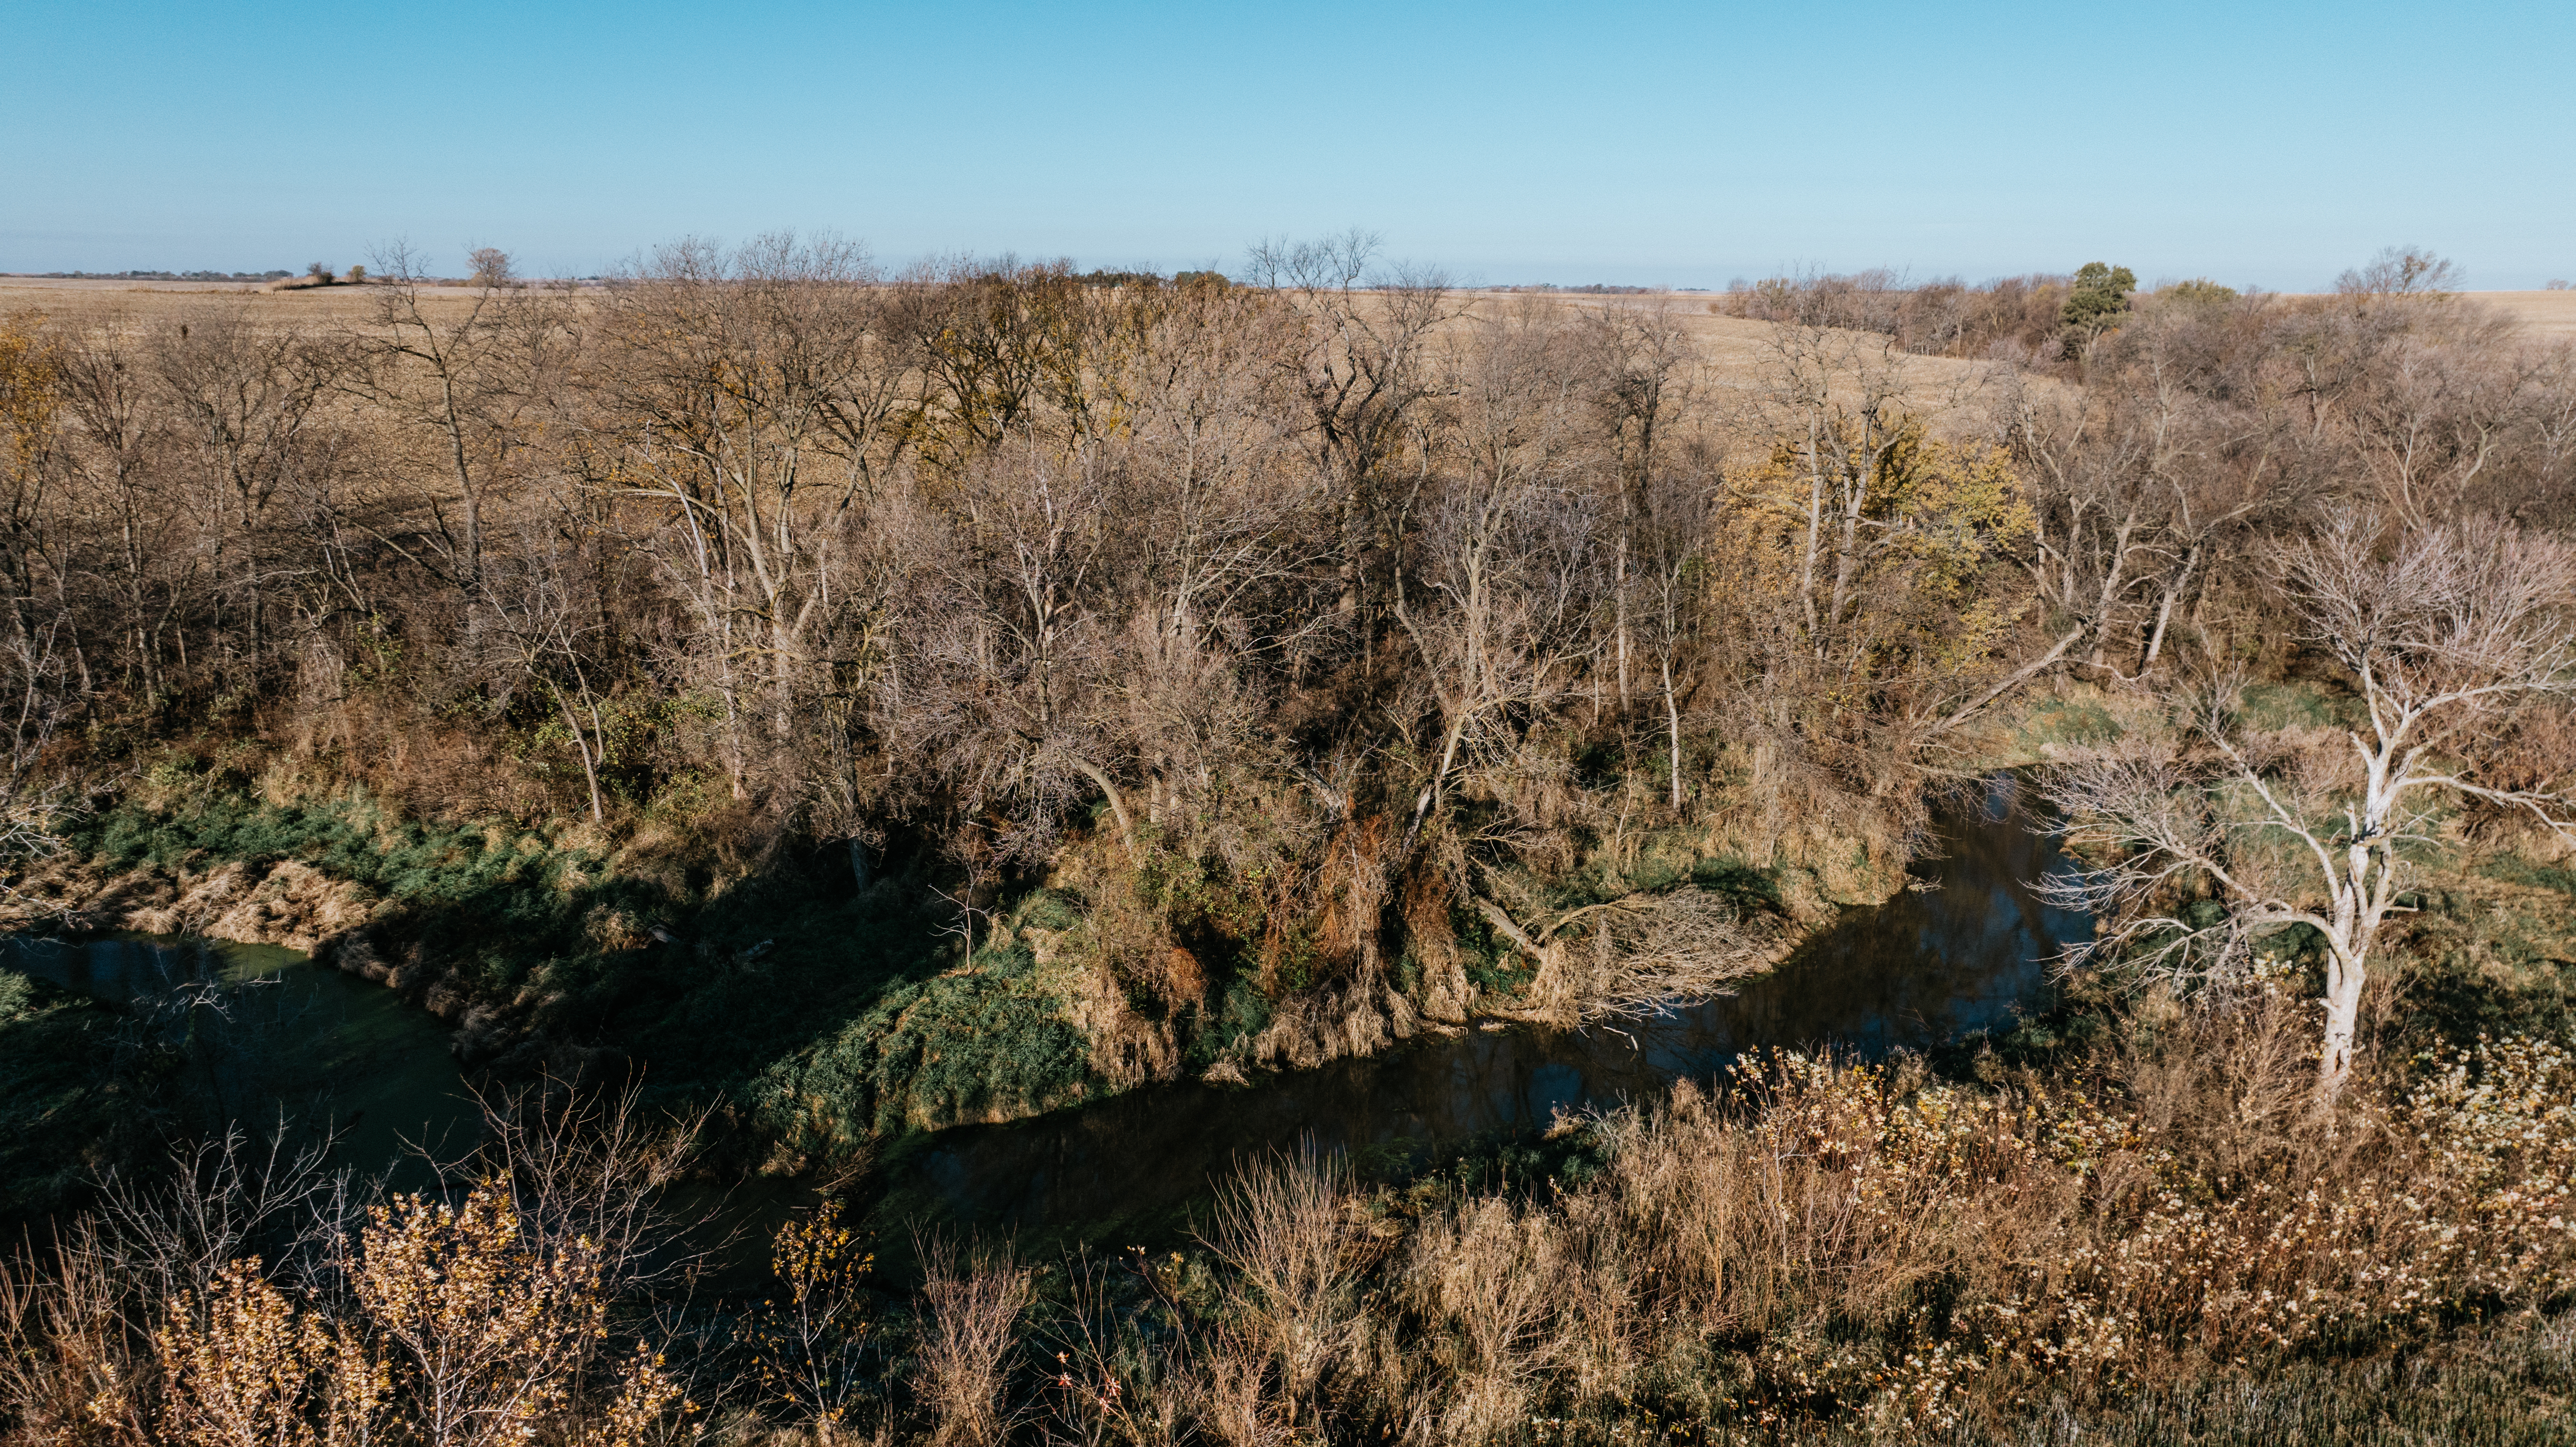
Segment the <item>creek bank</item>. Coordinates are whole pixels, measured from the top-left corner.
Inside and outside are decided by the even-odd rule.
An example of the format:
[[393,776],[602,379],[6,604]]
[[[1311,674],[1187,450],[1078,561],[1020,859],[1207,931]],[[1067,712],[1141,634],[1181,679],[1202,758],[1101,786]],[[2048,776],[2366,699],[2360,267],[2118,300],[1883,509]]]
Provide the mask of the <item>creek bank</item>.
[[[514,1036],[501,1012],[478,1000],[455,966],[401,936],[401,904],[364,885],[293,858],[200,861],[203,867],[171,866],[149,860],[128,866],[107,856],[87,855],[48,860],[15,884],[13,896],[0,903],[0,930],[84,942],[123,936],[196,939],[288,951],[390,991],[452,1032],[448,1049],[469,1066],[490,1063],[529,1041]],[[583,1066],[585,1053],[540,1045],[547,1066]]]
[[1212,1185],[1242,1163],[1314,1149],[1343,1154],[1362,1178],[1389,1181],[1494,1162],[1517,1179],[1544,1179],[1564,1143],[1556,1137],[1593,1113],[1663,1098],[1679,1080],[1706,1083],[1748,1050],[1778,1047],[1878,1058],[2011,1031],[2051,999],[2050,964],[2066,946],[2089,936],[2089,921],[2047,905],[2031,883],[2068,862],[2021,808],[2021,790],[2009,778],[1936,813],[1932,845],[1879,904],[1851,908],[1803,935],[1780,967],[1743,978],[1712,999],[1574,1029],[1522,1023],[1423,1032],[1390,1048],[1230,1089],[1210,1079],[1150,1084],[1101,1102],[1031,1120],[904,1137],[881,1160],[856,1201],[889,1251],[925,1222],[958,1232],[1017,1235],[1036,1254],[1085,1242],[1181,1242],[1209,1204]]
[[[454,1058],[471,1071],[617,1079],[641,1067],[652,1099],[675,1108],[715,1108],[729,1169],[792,1173],[865,1154],[887,1139],[964,1124],[1001,1124],[1184,1078],[1221,1082],[1372,1056],[1414,1039],[1452,1037],[1493,1021],[1578,1023],[1602,932],[1525,936],[1537,959],[1465,913],[1446,957],[1423,959],[1406,947],[1369,987],[1265,981],[1216,950],[1168,945],[1170,972],[1200,992],[1190,1017],[1144,1007],[1098,946],[1108,886],[1038,889],[996,905],[997,927],[963,960],[922,880],[898,872],[854,893],[842,860],[768,859],[760,869],[714,867],[667,829],[600,844],[578,832],[399,820],[360,800],[277,806],[248,798],[200,798],[103,810],[74,834],[72,849],[18,878],[0,922],[55,935],[183,934],[308,952],[316,962],[395,992],[445,1026]],[[1844,904],[1895,888],[1862,869],[1754,871],[1685,858],[1656,865],[1652,888],[1726,887],[1747,901],[1739,974],[1767,970]]]

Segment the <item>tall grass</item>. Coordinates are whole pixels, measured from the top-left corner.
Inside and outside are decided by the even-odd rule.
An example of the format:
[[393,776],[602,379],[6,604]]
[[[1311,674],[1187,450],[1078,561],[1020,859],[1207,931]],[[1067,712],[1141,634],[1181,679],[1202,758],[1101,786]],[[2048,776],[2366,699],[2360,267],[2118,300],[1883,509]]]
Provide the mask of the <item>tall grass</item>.
[[[1549,1171],[1496,1184],[1367,1189],[1331,1157],[1255,1164],[1225,1186],[1197,1252],[1080,1254],[1058,1267],[927,1242],[923,1280],[908,1296],[868,1291],[865,1252],[828,1214],[782,1229],[779,1290],[765,1302],[697,1303],[637,1284],[612,1301],[593,1262],[659,1259],[633,1232],[569,1229],[533,1190],[527,1134],[495,1133],[519,1166],[463,1178],[450,1202],[369,1203],[306,1183],[228,1212],[253,1224],[174,1253],[152,1235],[168,1214],[126,1209],[74,1223],[55,1253],[22,1256],[0,1287],[0,1432],[12,1441],[140,1442],[199,1430],[243,1380],[208,1332],[290,1327],[260,1406],[324,1423],[332,1363],[370,1363],[369,1420],[416,1421],[428,1378],[396,1329],[427,1330],[349,1283],[408,1269],[420,1294],[476,1271],[498,1282],[568,1270],[578,1333],[528,1327],[529,1358],[487,1361],[474,1381],[525,1382],[540,1440],[826,1441],[865,1427],[879,1439],[942,1443],[2213,1442],[2568,1441],[2576,1366],[2576,1051],[2534,1038],[2478,1041],[2395,1064],[2322,1110],[2309,1086],[2314,1032],[2294,997],[2262,991],[2115,1025],[2093,1051],[2053,1072],[1964,1087],[1920,1068],[1778,1054],[1637,1108],[1566,1124]],[[571,1347],[601,1329],[636,1345],[633,1357]],[[437,1297],[472,1326],[503,1302]],[[639,1138],[631,1126],[587,1116],[608,1142]]]

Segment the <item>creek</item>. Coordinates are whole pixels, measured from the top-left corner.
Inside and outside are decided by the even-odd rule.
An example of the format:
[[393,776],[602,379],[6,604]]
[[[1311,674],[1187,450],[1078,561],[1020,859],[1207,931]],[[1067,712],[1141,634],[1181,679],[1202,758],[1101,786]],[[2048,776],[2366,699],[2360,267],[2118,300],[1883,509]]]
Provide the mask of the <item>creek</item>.
[[[1829,1047],[1874,1058],[1997,1027],[2045,994],[2049,958],[2088,932],[2086,919],[2048,908],[2029,883],[2066,862],[2023,810],[2015,780],[2001,775],[1974,801],[1936,813],[1935,850],[1912,866],[1909,887],[1880,905],[1848,910],[1774,970],[1721,997],[1636,1021],[1572,1031],[1486,1026],[1239,1087],[1184,1083],[1143,1088],[1088,1106],[1005,1125],[960,1127],[894,1144],[849,1201],[895,1252],[915,1227],[1017,1237],[1029,1245],[1164,1243],[1184,1234],[1236,1162],[1309,1148],[1345,1153],[1364,1177],[1393,1178],[1447,1155],[1533,1138],[1562,1114],[1652,1099],[1681,1079],[1709,1080],[1747,1049]],[[70,944],[21,936],[8,943],[13,966],[156,1019],[185,1044],[194,1086],[235,1119],[326,1107],[343,1133],[342,1160],[372,1172],[422,1141],[455,1152],[479,1127],[440,1025],[387,990],[278,947],[129,937]],[[812,1196],[814,1182],[764,1182],[732,1194],[755,1225]]]
[[283,1110],[306,1122],[327,1113],[339,1135],[337,1160],[367,1174],[393,1169],[397,1185],[425,1184],[428,1172],[417,1167],[415,1146],[453,1157],[480,1136],[480,1117],[449,1050],[447,1029],[391,990],[315,962],[303,953],[280,946],[134,935],[69,942],[26,935],[8,938],[5,962],[15,969],[118,1006],[165,1044],[175,1045],[183,1062],[177,1092],[208,1125],[228,1118],[254,1128]]
[[896,1246],[915,1222],[1043,1244],[1152,1244],[1180,1235],[1237,1161],[1305,1149],[1346,1153],[1362,1178],[1395,1176],[1447,1154],[1534,1137],[1562,1114],[1650,1100],[1681,1079],[1709,1080],[1749,1048],[1831,1048],[1874,1058],[2001,1026],[2046,994],[2050,958],[2089,935],[2089,920],[2045,905],[2029,883],[2067,865],[2051,839],[2035,831],[2015,778],[2003,775],[1971,801],[1936,812],[1934,852],[1914,863],[1907,888],[1882,904],[1849,910],[1770,973],[1746,980],[1730,994],[1638,1021],[1571,1031],[1487,1027],[1234,1088],[1194,1083],[1142,1088],[1087,1107],[1005,1125],[955,1128],[899,1145],[878,1172],[865,1204],[880,1240]]

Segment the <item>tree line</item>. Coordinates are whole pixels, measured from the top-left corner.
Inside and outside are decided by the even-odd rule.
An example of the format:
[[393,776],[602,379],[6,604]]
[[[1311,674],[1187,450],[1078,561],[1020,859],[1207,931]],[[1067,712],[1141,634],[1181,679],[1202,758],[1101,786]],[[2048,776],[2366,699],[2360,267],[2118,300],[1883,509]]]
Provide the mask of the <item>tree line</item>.
[[426,811],[627,819],[658,809],[742,837],[844,848],[860,884],[890,859],[930,859],[970,943],[997,881],[1037,875],[1072,841],[1141,872],[1173,860],[1226,877],[1305,930],[1326,974],[1373,982],[1389,934],[1468,905],[1529,940],[1548,931],[1496,870],[1550,874],[1655,829],[1692,829],[1760,863],[1860,851],[1891,870],[1921,824],[1924,785],[1991,753],[1998,708],[2050,677],[2120,685],[2228,660],[2281,667],[2279,569],[2371,518],[2361,549],[2481,517],[2479,537],[2555,535],[2576,463],[2576,364],[2455,293],[2438,259],[2392,252],[2320,298],[2244,294],[2199,282],[2136,295],[2127,271],[2097,264],[2068,279],[1904,288],[1883,275],[1778,279],[1719,305],[1768,323],[1754,365],[1714,366],[1676,304],[1463,293],[1434,272],[1385,267],[1359,233],[1255,248],[1238,276],[1079,275],[1066,263],[964,262],[888,275],[845,242],[772,236],[732,249],[686,241],[580,291],[520,282],[487,250],[470,286],[437,285],[402,247],[377,257],[365,321],[324,326],[246,303],[70,327],[22,315],[0,340],[9,814],[25,848],[43,849],[51,820],[152,769],[233,767],[277,790],[357,784]]

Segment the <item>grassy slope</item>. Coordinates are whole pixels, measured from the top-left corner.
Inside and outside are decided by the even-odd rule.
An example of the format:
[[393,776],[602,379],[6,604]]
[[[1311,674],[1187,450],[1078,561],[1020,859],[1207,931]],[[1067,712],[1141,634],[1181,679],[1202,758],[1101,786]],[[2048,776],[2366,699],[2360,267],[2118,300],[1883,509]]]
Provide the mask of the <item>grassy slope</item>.
[[[352,799],[280,807],[218,785],[122,804],[81,821],[71,839],[96,879],[140,868],[200,875],[222,864],[298,860],[376,897],[375,919],[346,950],[389,965],[398,987],[458,1025],[465,1058],[511,1071],[645,1068],[648,1091],[670,1105],[717,1108],[728,1140],[774,1169],[847,1158],[893,1136],[962,1121],[1016,1118],[1115,1088],[1093,1071],[1094,1042],[1078,1024],[1079,960],[1100,947],[1080,895],[1042,888],[1002,901],[980,940],[1002,932],[967,962],[923,880],[892,877],[855,893],[839,852],[722,866],[696,845],[654,844],[650,826],[611,850],[578,828],[425,823]],[[1206,971],[1206,1003],[1181,1010],[1129,999],[1169,1024],[1182,1067],[1196,1070],[1273,1017],[1274,994],[1307,987],[1292,959],[1264,989],[1251,958],[1268,922],[1257,899],[1181,861],[1165,860],[1138,882],[1149,906],[1172,919]],[[1821,900],[1829,890],[1797,871],[1757,871],[1701,856],[1691,840],[1639,844],[1623,870],[1601,864],[1529,886],[1557,906],[1688,881],[1735,897],[1750,913],[1787,912],[1781,885]],[[1499,1001],[1529,980],[1481,919],[1461,912],[1455,922],[1470,981]],[[1054,938],[1057,962],[1041,969],[1027,941]]]
[[[847,1122],[894,1124],[986,1109],[1041,1106],[1079,1086],[1082,1060],[1056,1004],[1004,959],[966,976],[917,904],[923,893],[886,882],[853,897],[846,874],[792,859],[719,889],[703,869],[664,860],[621,861],[559,835],[478,825],[442,826],[394,818],[364,802],[278,807],[220,795],[196,797],[167,812],[125,806],[85,821],[72,841],[111,868],[204,869],[218,862],[299,859],[385,899],[368,945],[394,963],[406,992],[441,1002],[482,1051],[518,1050],[514,1065],[645,1062],[650,1089],[669,1100],[718,1105],[812,1147],[860,1144]],[[806,1130],[813,1102],[790,1101],[765,1074],[782,1061],[814,1056],[831,1060],[827,1130]],[[651,938],[657,922],[668,922],[676,944]]]

